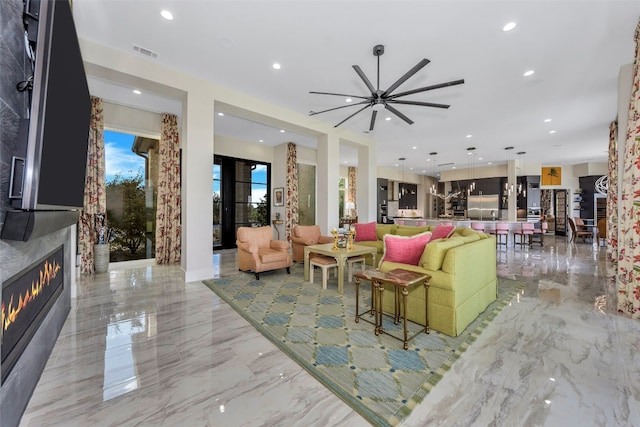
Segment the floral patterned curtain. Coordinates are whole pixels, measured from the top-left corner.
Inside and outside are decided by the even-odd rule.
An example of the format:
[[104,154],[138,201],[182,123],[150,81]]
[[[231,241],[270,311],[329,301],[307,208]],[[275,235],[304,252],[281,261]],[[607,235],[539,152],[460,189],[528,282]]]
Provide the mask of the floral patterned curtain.
[[291,230],[299,222],[298,209],[298,200],[299,196],[298,189],[298,176],[297,155],[296,144],[289,142],[287,145],[287,165],[286,188],[285,226],[285,230],[287,241],[291,241]]
[[170,114],[162,113],[161,137],[159,143],[159,157],[158,161],[159,167],[156,218],[155,258],[158,264],[177,263],[181,258],[181,180],[179,136],[178,131],[177,116]]
[[79,251],[81,258],[81,274],[90,274],[94,272],[94,246],[97,237],[95,219],[97,214],[106,214],[105,169],[104,140],[104,123],[102,99],[91,96],[91,113],[88,143],[87,165],[84,195],[84,206],[80,216],[78,231]]
[[608,185],[606,207],[606,243],[608,260],[613,263],[613,269],[617,270],[618,246],[618,186],[618,147],[617,143],[618,135],[618,125],[615,121],[610,124],[609,149],[608,174]]
[[634,319],[640,319],[640,197],[640,21],[635,32],[636,49],[633,70],[633,81],[626,134],[624,161],[622,173],[622,196],[619,204],[620,216],[618,239],[618,311]]
[[357,209],[356,200],[356,167],[348,167],[348,200],[346,201],[353,203],[355,207],[354,209]]

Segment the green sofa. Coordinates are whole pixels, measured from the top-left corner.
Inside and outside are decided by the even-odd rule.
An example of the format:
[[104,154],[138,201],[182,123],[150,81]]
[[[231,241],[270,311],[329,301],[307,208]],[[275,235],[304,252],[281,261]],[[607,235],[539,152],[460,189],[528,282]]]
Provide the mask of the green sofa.
[[[388,271],[399,268],[431,274],[429,293],[428,314],[430,328],[451,336],[458,336],[497,297],[496,250],[495,237],[463,227],[457,227],[451,237],[430,242],[426,246],[419,264],[413,265],[384,261],[379,266],[380,271]],[[416,285],[409,290],[407,313],[408,319],[424,325],[424,288]],[[434,227],[391,226],[379,225],[377,231],[391,231],[391,234],[408,235],[428,231]],[[387,289],[383,309],[387,312],[393,312],[394,302],[392,289]],[[379,238],[377,242],[357,242],[358,244],[381,245],[377,259],[381,260],[384,249],[383,239]]]

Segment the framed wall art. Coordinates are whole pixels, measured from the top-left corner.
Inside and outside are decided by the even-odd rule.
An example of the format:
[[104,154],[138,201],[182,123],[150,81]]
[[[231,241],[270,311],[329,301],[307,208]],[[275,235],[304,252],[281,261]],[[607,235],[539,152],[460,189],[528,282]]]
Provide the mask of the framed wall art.
[[273,205],[277,207],[278,206],[284,206],[284,188],[282,187],[277,187],[279,188],[274,188],[273,193]]

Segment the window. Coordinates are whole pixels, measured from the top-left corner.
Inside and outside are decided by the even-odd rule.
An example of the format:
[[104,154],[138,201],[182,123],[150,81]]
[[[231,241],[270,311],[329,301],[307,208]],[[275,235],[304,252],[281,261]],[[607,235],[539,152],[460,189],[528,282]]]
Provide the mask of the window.
[[155,254],[155,222],[158,167],[157,168],[158,140],[114,131],[104,131],[105,149],[105,176],[108,225],[112,232],[112,238],[110,246],[110,261],[113,262],[138,259],[153,258]]
[[222,242],[222,185],[221,166],[221,162],[219,158],[215,158],[213,168],[213,248],[221,246]]

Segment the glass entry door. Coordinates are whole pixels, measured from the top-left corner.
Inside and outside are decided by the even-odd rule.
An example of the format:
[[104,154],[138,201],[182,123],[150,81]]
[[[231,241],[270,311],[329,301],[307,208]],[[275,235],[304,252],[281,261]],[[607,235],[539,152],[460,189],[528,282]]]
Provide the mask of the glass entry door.
[[248,227],[256,227],[269,225],[270,209],[269,199],[270,187],[270,169],[271,165],[267,163],[214,155],[213,180],[213,249],[220,249],[235,248],[237,228],[241,226]]
[[567,191],[563,189],[564,190],[554,190],[555,198],[555,235],[567,236],[567,227],[566,223],[567,211]]

